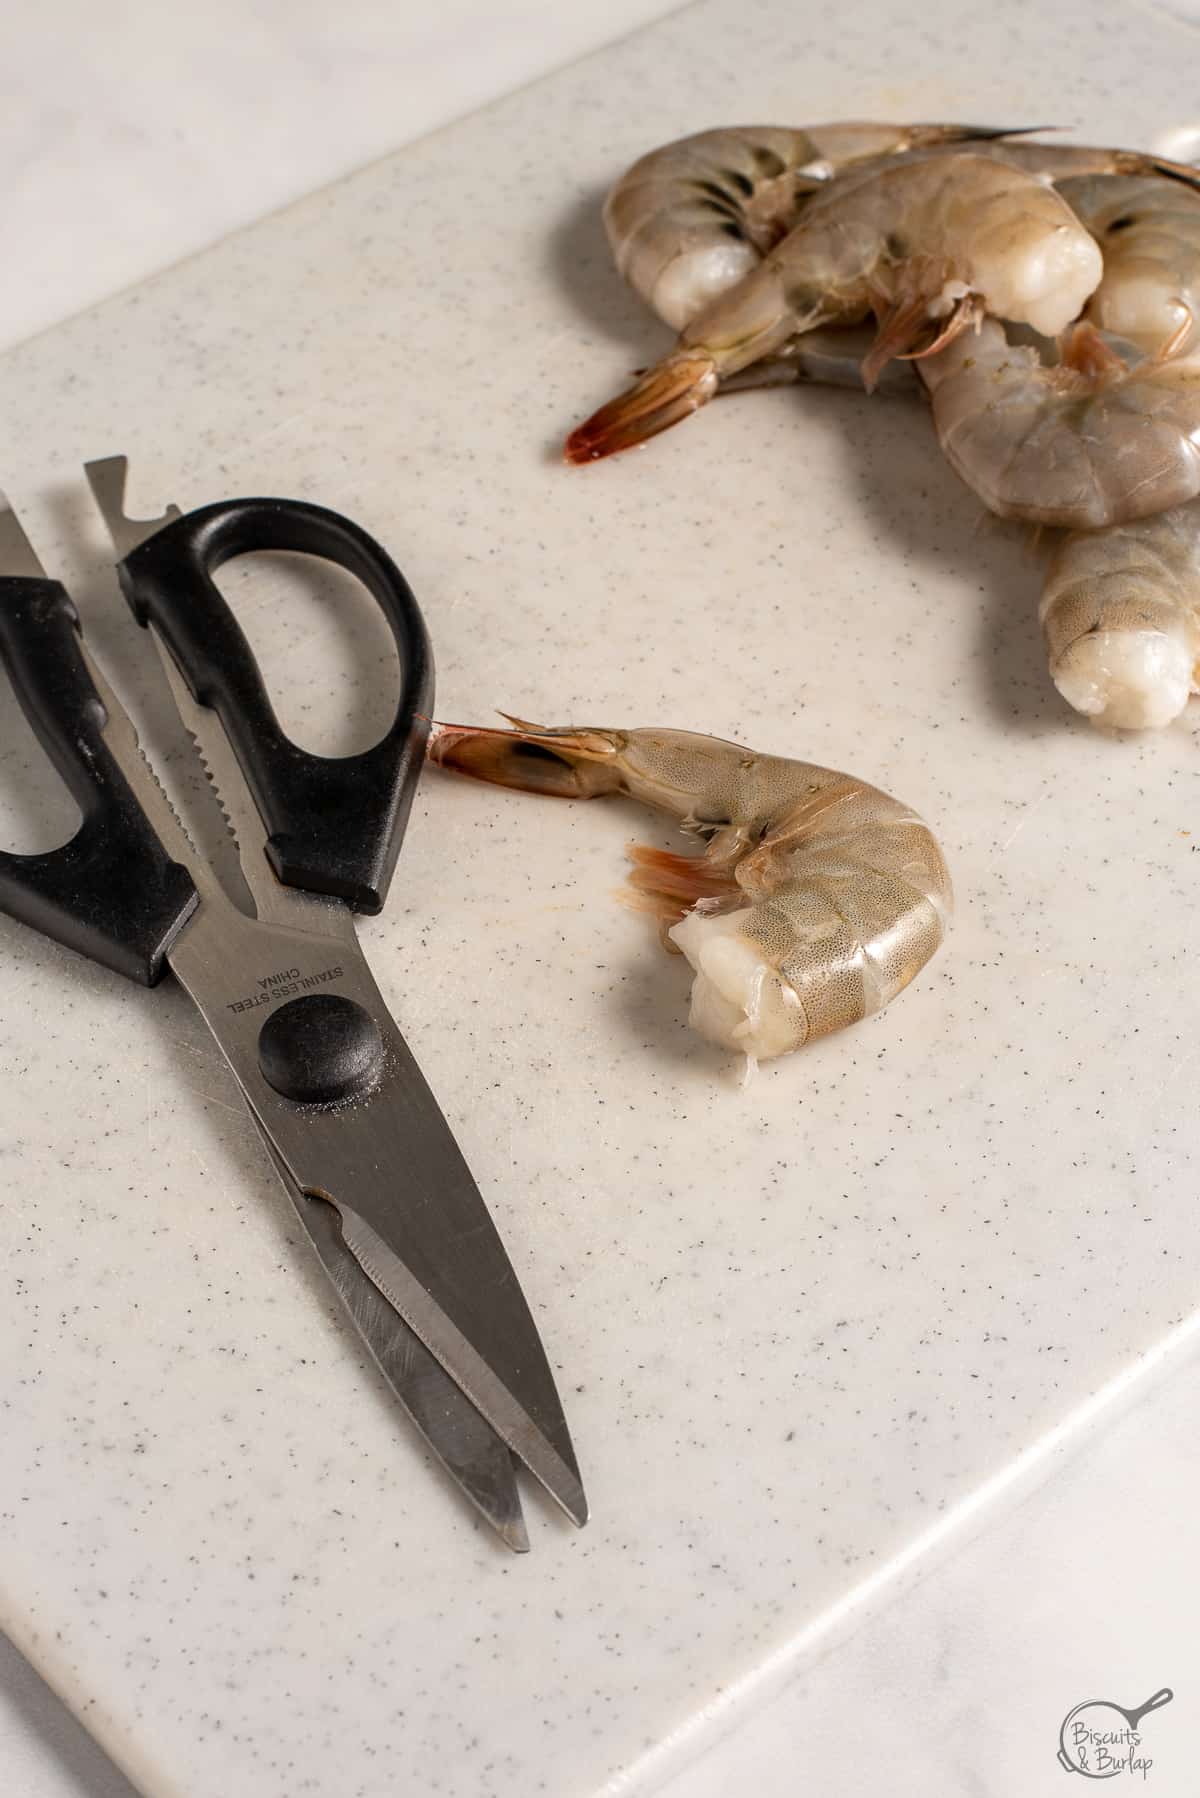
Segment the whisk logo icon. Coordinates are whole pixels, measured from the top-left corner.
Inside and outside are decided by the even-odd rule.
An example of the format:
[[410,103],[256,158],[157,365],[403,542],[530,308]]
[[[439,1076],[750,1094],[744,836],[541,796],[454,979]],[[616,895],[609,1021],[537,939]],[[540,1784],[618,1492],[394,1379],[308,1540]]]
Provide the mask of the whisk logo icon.
[[1143,1716],[1171,1701],[1174,1693],[1168,1688],[1162,1688],[1136,1709],[1130,1710],[1109,1701],[1087,1701],[1073,1708],[1067,1715],[1060,1729],[1058,1759],[1063,1768],[1097,1780],[1124,1774],[1146,1779],[1154,1759],[1143,1751],[1140,1726]]

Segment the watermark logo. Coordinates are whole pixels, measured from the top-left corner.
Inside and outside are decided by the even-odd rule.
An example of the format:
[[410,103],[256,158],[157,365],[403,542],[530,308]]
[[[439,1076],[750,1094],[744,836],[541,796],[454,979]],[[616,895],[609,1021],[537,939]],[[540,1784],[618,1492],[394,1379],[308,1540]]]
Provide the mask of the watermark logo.
[[1088,1701],[1077,1706],[1068,1713],[1060,1729],[1058,1759],[1064,1769],[1098,1780],[1124,1774],[1145,1779],[1154,1763],[1152,1757],[1143,1751],[1141,1725],[1142,1717],[1171,1701],[1174,1693],[1168,1688],[1162,1688],[1140,1706],[1131,1710],[1107,1701]]

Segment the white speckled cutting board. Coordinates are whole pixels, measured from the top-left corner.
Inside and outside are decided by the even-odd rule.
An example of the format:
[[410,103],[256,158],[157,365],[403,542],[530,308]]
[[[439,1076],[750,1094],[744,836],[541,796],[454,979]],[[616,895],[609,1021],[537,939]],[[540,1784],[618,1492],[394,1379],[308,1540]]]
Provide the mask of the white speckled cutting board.
[[[851,769],[910,800],[939,829],[957,881],[959,916],[948,949],[891,1011],[739,1086],[727,1063],[685,1032],[686,969],[661,955],[645,921],[611,903],[633,808],[564,808],[431,778],[422,786],[389,909],[361,929],[374,969],[480,1177],[558,1370],[594,1513],[581,1535],[529,1495],[532,1555],[507,1557],[433,1469],[337,1315],[200,1020],[172,987],[147,994],[0,919],[0,1280],[0,1622],[152,1798],[394,1793],[591,1795],[788,1643],[1192,1313],[1200,1287],[1193,979],[1200,772],[1191,720],[1145,742],[1105,740],[1065,712],[1046,681],[1033,620],[1038,564],[1019,534],[990,525],[941,462],[919,406],[784,390],[727,401],[637,456],[575,472],[556,460],[561,434],[666,340],[611,273],[597,218],[603,185],[648,144],[718,121],[866,116],[1042,121],[1137,144],[1193,122],[1196,33],[1163,12],[1096,6],[877,5],[828,30],[788,0],[708,1],[277,216],[0,361],[0,474],[50,567],[72,586],[96,644],[200,836],[214,824],[143,638],[117,596],[79,463],[126,450],[145,511],[262,490],[313,498],[358,517],[394,551],[424,603],[438,654],[440,716],[482,719],[495,704],[553,722],[681,724]],[[363,744],[387,711],[389,670],[368,605],[262,569],[226,579],[296,733],[326,751]],[[67,834],[70,813],[9,707],[0,721],[4,840],[23,849]]]

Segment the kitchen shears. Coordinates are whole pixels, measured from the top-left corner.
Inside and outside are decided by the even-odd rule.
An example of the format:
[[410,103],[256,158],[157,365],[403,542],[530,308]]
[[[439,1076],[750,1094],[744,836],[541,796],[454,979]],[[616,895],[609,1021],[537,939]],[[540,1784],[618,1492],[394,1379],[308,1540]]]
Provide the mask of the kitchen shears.
[[[255,916],[235,905],[193,844],[140,750],[133,726],[91,655],[65,588],[47,577],[13,513],[0,495],[0,657],[24,712],[83,813],[80,831],[60,849],[35,855],[0,853],[0,910],[122,974],[152,987],[169,968],[196,1003],[236,1078],[266,1148],[320,1261],[396,1396],[463,1491],[514,1550],[529,1547],[514,1471],[515,1456],[578,1525],[587,1521],[586,1499],[551,1369],[507,1254],[454,1137],[387,1009],[356,941],[353,912],[378,913],[390,883],[422,764],[432,698],[433,660],[421,611],[397,566],[365,531],[341,515],[301,501],[240,499],[140,522],[124,515],[125,457],[87,464],[86,473],[118,554],[117,578],[136,617],[154,636],[175,703],[204,763],[234,838]],[[402,689],[392,725],[368,752],[334,759],[304,752],[281,732],[249,643],[211,577],[230,558],[257,550],[294,550],[338,564],[359,578],[382,608],[400,653]]]

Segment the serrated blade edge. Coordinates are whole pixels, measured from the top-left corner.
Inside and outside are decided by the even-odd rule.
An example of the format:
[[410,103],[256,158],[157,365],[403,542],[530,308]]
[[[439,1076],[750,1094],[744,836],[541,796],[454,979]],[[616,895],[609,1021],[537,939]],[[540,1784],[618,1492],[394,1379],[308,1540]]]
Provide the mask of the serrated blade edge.
[[165,851],[187,869],[202,896],[213,888],[212,875],[144,751],[134,725],[91,653],[85,639],[80,637],[80,648],[83,659],[106,713],[103,735],[112,755]]
[[348,908],[340,901],[282,885],[274,875],[264,851],[265,826],[217,712],[196,702],[164,641],[151,624],[150,632],[155,642],[180,719],[196,747],[197,755],[237,851],[239,863],[259,921],[343,938],[353,935],[353,920]]

